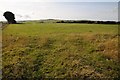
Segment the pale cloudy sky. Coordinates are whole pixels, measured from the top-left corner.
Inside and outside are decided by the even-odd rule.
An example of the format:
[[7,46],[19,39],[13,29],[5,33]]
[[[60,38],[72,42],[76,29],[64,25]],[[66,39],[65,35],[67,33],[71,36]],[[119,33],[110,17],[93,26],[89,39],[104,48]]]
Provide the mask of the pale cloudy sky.
[[[10,2],[118,2],[120,0],[10,0]],[[5,2],[9,0],[0,0],[1,1]]]
[[15,12],[16,20],[29,20],[50,19],[67,19],[84,20],[113,20],[117,21],[118,19],[118,0],[0,0],[0,21],[5,21],[5,17],[4,19],[3,14],[6,11],[12,11],[14,14]]

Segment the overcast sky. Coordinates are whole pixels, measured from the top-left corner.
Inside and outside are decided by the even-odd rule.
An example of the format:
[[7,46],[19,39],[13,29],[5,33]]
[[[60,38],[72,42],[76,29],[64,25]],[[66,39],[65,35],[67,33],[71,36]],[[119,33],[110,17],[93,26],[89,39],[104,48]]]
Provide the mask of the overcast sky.
[[112,20],[117,21],[118,19],[118,0],[84,0],[84,3],[83,0],[0,0],[0,21],[5,21],[5,17],[4,19],[3,14],[6,11],[10,11],[14,13],[16,17],[16,20],[31,20],[48,19],[63,19],[86,20]]
[[[118,2],[120,0],[10,0],[9,2]],[[8,2],[9,1],[7,0],[0,0],[0,1],[4,2]]]

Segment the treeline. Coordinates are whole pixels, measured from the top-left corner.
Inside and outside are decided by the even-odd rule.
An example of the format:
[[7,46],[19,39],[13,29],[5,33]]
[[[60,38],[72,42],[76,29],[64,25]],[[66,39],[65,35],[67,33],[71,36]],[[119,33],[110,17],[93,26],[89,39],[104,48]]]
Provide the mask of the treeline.
[[63,20],[55,22],[58,23],[82,23],[95,24],[119,24],[120,22],[112,21],[95,21],[83,20]]

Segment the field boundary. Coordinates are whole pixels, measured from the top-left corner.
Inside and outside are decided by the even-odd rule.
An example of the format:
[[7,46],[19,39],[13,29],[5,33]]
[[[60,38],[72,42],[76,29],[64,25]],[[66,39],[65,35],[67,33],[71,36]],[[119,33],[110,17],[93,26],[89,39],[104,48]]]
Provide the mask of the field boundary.
[[0,23],[0,27],[2,30],[6,28],[9,24],[1,22]]

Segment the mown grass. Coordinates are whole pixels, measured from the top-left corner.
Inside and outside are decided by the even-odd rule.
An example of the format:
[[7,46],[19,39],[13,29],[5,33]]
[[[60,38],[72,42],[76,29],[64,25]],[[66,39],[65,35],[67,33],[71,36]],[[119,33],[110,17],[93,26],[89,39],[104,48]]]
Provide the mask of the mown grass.
[[2,56],[3,62],[3,77],[4,79],[11,78],[22,78],[20,79],[26,78],[30,79],[35,78],[33,79],[48,78],[72,78],[91,79],[95,79],[99,78],[104,79],[119,79],[118,74],[120,70],[120,66],[118,62],[118,26],[116,25],[91,24],[66,24],[46,23],[28,23],[24,24],[15,24],[10,25],[3,30],[3,58]]
[[114,25],[110,24],[111,25],[97,24],[65,24],[59,23],[61,24],[55,23],[28,23],[26,24],[19,24],[9,25],[9,27],[6,27],[8,28],[3,31],[7,31],[6,30],[8,31],[4,34],[22,35],[24,35],[28,36],[26,35],[34,36],[38,35],[38,36],[40,35],[56,33],[57,34],[62,33],[63,35],[63,33],[67,34],[74,33],[89,33],[87,34],[92,33],[99,33],[97,34],[103,33],[107,33],[107,34],[111,33],[113,34],[118,33],[117,29],[118,30],[117,26],[118,28],[118,25]]

